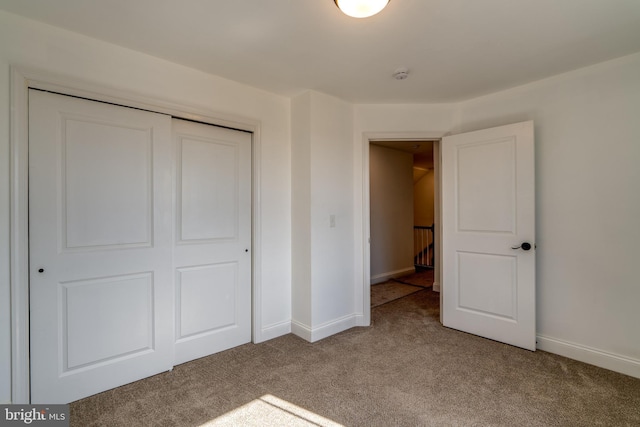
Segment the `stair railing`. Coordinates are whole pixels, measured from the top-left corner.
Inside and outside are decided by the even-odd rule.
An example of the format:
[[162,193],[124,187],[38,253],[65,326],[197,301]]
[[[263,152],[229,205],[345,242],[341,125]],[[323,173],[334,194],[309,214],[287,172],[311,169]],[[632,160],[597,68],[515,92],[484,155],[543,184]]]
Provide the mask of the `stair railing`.
[[433,224],[430,226],[414,226],[414,263],[416,267],[429,268],[434,268],[434,243],[435,245],[434,234],[435,228]]

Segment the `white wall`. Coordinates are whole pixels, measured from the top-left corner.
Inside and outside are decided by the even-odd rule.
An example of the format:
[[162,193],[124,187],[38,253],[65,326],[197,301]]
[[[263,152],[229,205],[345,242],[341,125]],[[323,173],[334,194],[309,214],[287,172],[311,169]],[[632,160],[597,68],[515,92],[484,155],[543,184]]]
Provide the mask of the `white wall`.
[[[312,188],[312,246],[313,314],[313,326],[329,331],[348,329],[340,324],[340,319],[346,319],[344,323],[354,326],[352,322],[354,301],[353,290],[353,283],[355,260],[353,256],[353,189],[351,133],[353,128],[353,106],[336,98],[312,91],[313,99],[312,150],[311,154]],[[336,215],[335,228],[330,228],[329,215]]]
[[457,131],[462,132],[527,120],[534,120],[536,145],[537,315],[538,345],[544,349],[579,358],[640,377],[640,282],[638,278],[638,261],[640,257],[640,110],[640,53],[459,104]]
[[[334,97],[311,91],[296,97],[292,103],[294,121],[292,126],[293,152],[292,180],[294,184],[292,214],[294,222],[293,258],[294,278],[292,293],[293,313],[292,332],[312,342],[355,325],[354,299],[353,214],[352,150],[353,106]],[[330,227],[330,215],[335,216],[335,227]]]
[[414,272],[413,249],[414,202],[413,193],[413,154],[376,145],[370,145],[370,186],[371,284],[379,283],[394,277],[397,277]]
[[290,331],[291,237],[290,99],[282,97],[210,75],[153,57],[15,16],[0,11],[0,403],[9,401],[10,360],[9,283],[9,87],[10,65],[36,68],[109,87],[210,111],[213,117],[218,113],[245,117],[261,122],[261,174],[262,262],[260,266],[262,288],[261,327],[256,333],[258,339],[267,339]]
[[[293,101],[310,122],[291,125],[300,118],[288,99],[123,48],[0,12],[0,402],[9,401],[10,337],[9,314],[9,65],[35,67],[110,87],[222,113],[242,116],[261,121],[262,273],[261,337],[266,339],[289,331],[291,312],[292,244],[308,252],[308,269],[294,273],[309,279],[306,314],[309,337],[314,340],[354,325],[368,325],[368,299],[364,294],[366,233],[363,204],[368,163],[368,136],[375,135],[396,139],[407,134],[424,138],[532,119],[536,122],[538,279],[537,284],[539,345],[546,349],[635,375],[640,377],[640,342],[636,331],[640,321],[636,309],[640,294],[635,267],[638,257],[640,199],[638,195],[640,148],[640,54],[623,58],[503,92],[454,105],[353,105],[313,91]],[[291,133],[298,135],[307,146],[295,156],[308,160],[308,173],[292,163]],[[295,192],[309,192],[292,206],[292,184]],[[292,232],[291,223],[299,209],[306,210]],[[327,227],[330,214],[336,215],[336,228]]]
[[292,320],[303,328],[311,329],[312,322],[311,315],[312,311],[311,302],[312,269],[311,246],[311,210],[312,206],[311,189],[311,92],[306,92],[292,100],[292,152],[291,156],[292,190],[292,229],[296,231],[292,233]]
[[[637,268],[639,256],[640,228],[637,223],[640,216],[640,119],[640,53],[455,105],[356,105],[356,125],[354,131],[354,150],[360,153],[364,134],[377,132],[381,134],[424,129],[458,133],[534,119],[536,136],[537,270],[537,324],[539,348],[640,377],[640,342],[638,338],[640,289]],[[356,192],[365,164],[355,157]],[[356,219],[362,212],[360,193],[356,195]],[[357,220],[355,245],[363,238]]]

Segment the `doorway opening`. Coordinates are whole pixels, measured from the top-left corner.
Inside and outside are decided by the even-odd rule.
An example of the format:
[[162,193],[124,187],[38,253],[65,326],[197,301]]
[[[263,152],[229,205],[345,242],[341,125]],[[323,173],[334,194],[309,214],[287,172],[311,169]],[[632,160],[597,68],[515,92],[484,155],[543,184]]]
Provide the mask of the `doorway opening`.
[[[535,350],[535,251],[535,246],[530,243],[535,238],[534,143],[533,120],[447,136],[443,134],[414,132],[402,134],[387,132],[363,134],[363,293],[363,324],[368,325],[371,321],[370,296],[372,253],[371,247],[370,176],[370,145],[380,141],[411,141],[434,140],[435,252],[435,284],[446,282],[446,290],[442,286],[440,294],[440,320],[443,325],[488,338],[529,349]],[[494,293],[486,292],[491,286]]]
[[439,284],[436,280],[438,247],[436,241],[438,225],[436,218],[439,206],[436,199],[437,187],[435,152],[439,139],[391,139],[387,140],[370,140],[368,145],[369,157],[368,177],[369,181],[370,249],[370,284],[371,308],[425,289],[432,289],[439,292]]

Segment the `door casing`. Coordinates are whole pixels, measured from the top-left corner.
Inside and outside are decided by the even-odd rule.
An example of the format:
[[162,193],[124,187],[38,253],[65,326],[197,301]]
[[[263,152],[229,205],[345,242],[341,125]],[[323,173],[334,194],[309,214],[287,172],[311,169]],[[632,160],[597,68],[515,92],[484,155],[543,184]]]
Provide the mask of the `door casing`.
[[226,114],[115,89],[91,82],[87,82],[37,69],[11,66],[10,166],[10,218],[11,232],[10,236],[11,340],[11,395],[13,404],[28,404],[30,400],[29,354],[29,259],[28,222],[28,90],[32,88],[166,114],[176,117],[253,133],[252,151],[252,342],[263,342],[261,318],[262,297],[261,278],[261,204],[260,178],[261,164],[261,126],[259,121],[251,118]]

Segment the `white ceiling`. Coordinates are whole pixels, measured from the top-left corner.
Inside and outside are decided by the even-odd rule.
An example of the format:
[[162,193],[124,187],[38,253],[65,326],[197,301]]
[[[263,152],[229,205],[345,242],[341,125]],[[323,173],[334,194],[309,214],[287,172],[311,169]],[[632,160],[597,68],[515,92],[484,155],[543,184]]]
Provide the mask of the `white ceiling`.
[[[292,96],[310,88],[356,103],[437,103],[464,100],[640,51],[640,0],[394,0],[377,16],[359,20],[342,15],[331,0],[0,0],[0,9],[25,16],[286,96]],[[392,74],[399,66],[410,69],[410,77],[402,81],[393,80]]]

